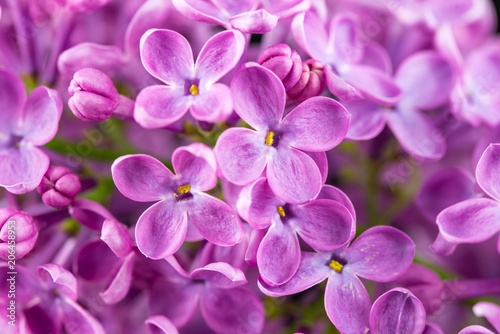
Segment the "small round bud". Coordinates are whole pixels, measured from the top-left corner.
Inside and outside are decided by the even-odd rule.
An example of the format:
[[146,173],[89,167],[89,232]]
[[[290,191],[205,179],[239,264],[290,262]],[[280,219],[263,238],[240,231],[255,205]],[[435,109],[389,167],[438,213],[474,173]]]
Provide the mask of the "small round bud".
[[302,102],[306,100],[311,97],[320,95],[323,91],[326,84],[324,70],[324,65],[320,62],[311,58],[302,64],[302,71],[300,79],[292,88],[287,91],[289,98],[296,102]]
[[283,83],[286,91],[295,85],[301,77],[302,69],[302,62],[299,54],[294,50],[285,44],[278,44],[265,49],[258,60],[259,64],[269,69],[275,73]]
[[21,258],[31,251],[38,237],[38,231],[31,215],[21,211],[10,209],[0,209],[0,258],[7,260],[16,260]]
[[47,205],[57,209],[61,209],[69,205],[74,199],[81,189],[81,184],[78,177],[66,168],[59,166],[50,166],[45,175],[43,176],[42,181],[36,190],[42,195],[42,201]]
[[110,118],[112,114],[117,108],[119,104],[119,95],[110,78],[105,74],[95,69],[89,68],[79,70],[75,73],[73,79],[70,84],[68,91],[71,97],[67,103],[75,116],[85,121],[95,121],[97,122],[106,120]]

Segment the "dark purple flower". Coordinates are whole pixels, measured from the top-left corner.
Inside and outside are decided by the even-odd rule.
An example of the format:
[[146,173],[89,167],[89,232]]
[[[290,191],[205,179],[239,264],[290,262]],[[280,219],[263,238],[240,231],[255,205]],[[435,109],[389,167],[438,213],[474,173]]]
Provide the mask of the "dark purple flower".
[[185,240],[199,240],[200,236],[215,244],[227,246],[238,244],[243,239],[244,229],[237,215],[227,204],[220,200],[203,192],[214,188],[217,182],[216,171],[216,162],[212,150],[202,143],[195,143],[175,150],[171,160],[176,176],[160,162],[154,158],[146,155],[130,155],[121,157],[114,162],[112,168],[113,179],[120,192],[130,199],[141,202],[160,201],[144,212],[138,220],[136,228],[136,240],[138,248],[147,256],[156,259],[164,258],[176,252]]
[[16,260],[20,259],[30,252],[34,246],[38,236],[38,230],[33,220],[32,216],[24,212],[7,208],[5,209],[0,209],[0,258],[7,260]]
[[257,179],[264,171],[271,189],[277,196],[290,203],[302,203],[316,197],[323,184],[321,172],[314,160],[302,151],[319,152],[330,150],[342,141],[348,129],[350,115],[336,100],[324,97],[311,98],[298,106],[283,118],[286,97],[283,85],[277,76],[269,70],[255,63],[247,63],[235,76],[231,84],[236,113],[247,123],[255,129],[235,128],[227,130],[219,137],[214,150],[221,173],[227,180],[238,185],[245,185]]
[[46,154],[37,147],[46,144],[55,136],[62,111],[62,102],[57,92],[44,86],[39,86],[27,98],[23,82],[12,73],[0,68],[0,186],[4,187],[10,192],[17,194],[25,193],[36,188],[40,183],[49,166],[49,159]]

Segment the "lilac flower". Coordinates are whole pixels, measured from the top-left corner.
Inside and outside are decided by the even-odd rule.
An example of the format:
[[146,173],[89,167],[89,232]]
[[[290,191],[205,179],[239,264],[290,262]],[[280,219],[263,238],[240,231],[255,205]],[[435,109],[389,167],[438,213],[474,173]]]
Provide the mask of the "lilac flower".
[[368,329],[369,324],[370,298],[363,284],[357,276],[374,281],[383,282],[391,281],[403,275],[411,264],[415,250],[415,246],[412,240],[404,233],[392,227],[386,226],[377,226],[370,229],[360,235],[349,247],[345,246],[337,250],[317,253],[302,252],[300,265],[295,276],[283,285],[272,287],[266,284],[263,280],[259,278],[259,286],[264,293],[270,296],[280,296],[298,293],[328,278],[325,294],[325,308],[328,316],[340,332],[349,334],[365,333]]
[[387,123],[403,148],[413,156],[422,159],[434,160],[439,159],[445,154],[445,140],[426,115],[419,110],[435,108],[444,105],[448,100],[453,81],[453,72],[451,67],[444,57],[433,51],[422,51],[411,56],[402,63],[396,72],[395,79],[402,91],[402,97],[397,105],[390,107],[366,100],[347,102],[345,105],[352,115],[352,123],[347,135],[348,139],[364,140],[373,138],[379,134]]
[[421,302],[409,290],[402,288],[395,288],[385,293],[375,301],[370,312],[370,329],[372,334],[397,333],[423,333],[426,323],[426,312]]
[[430,247],[441,254],[451,254],[458,244],[463,243],[478,243],[486,240],[490,238],[500,230],[500,191],[498,174],[500,170],[500,144],[491,144],[484,152],[479,161],[476,168],[476,179],[478,184],[485,193],[494,199],[482,198],[473,198],[460,202],[449,207],[444,210],[438,215],[436,220],[439,230],[439,234],[435,243]]
[[67,168],[59,166],[50,166],[36,190],[42,195],[42,201],[46,204],[57,209],[61,209],[69,205],[74,199],[81,189],[81,185],[78,176],[70,172]]
[[302,203],[315,197],[319,192],[323,183],[320,171],[314,160],[302,151],[319,152],[330,150],[341,142],[345,136],[349,125],[350,114],[337,102],[325,97],[316,97],[303,102],[282,119],[285,103],[285,91],[279,78],[269,70],[254,63],[247,63],[235,76],[231,84],[236,113],[257,131],[241,128],[234,128],[227,130],[219,137],[214,150],[223,177],[229,181],[238,185],[245,185],[257,179],[265,171],[269,185],[275,195],[290,203]]
[[184,15],[196,21],[212,23],[220,25],[228,29],[235,29],[247,34],[263,34],[273,30],[278,21],[279,17],[271,14],[263,9],[257,10],[260,0],[229,0],[224,1],[216,0],[203,1],[193,0],[173,0],[174,6]]
[[242,287],[247,281],[242,271],[222,262],[212,263],[188,273],[183,270],[174,258],[169,258],[169,262],[174,266],[175,271],[156,280],[151,289],[149,306],[151,314],[167,316],[178,328],[183,326],[191,319],[199,300],[202,314],[208,326],[216,333],[237,333],[242,332],[252,334],[261,333],[264,323],[264,312],[262,303],[255,293]]
[[49,166],[49,157],[36,146],[43,145],[50,141],[56,134],[62,111],[62,102],[57,92],[44,86],[39,86],[26,98],[25,88],[22,81],[12,73],[5,70],[0,69],[0,176],[0,186],[4,187],[10,192],[17,194],[25,193],[36,188],[40,183]]
[[310,56],[326,65],[325,74],[329,90],[342,101],[364,98],[380,103],[392,105],[399,100],[401,92],[387,73],[387,65],[390,61],[386,51],[372,42],[363,41],[359,31],[357,18],[353,15],[345,13],[338,13],[329,23],[329,33],[322,20],[311,11],[296,15],[292,24],[292,31],[295,39]]
[[213,36],[203,47],[195,64],[189,43],[183,36],[172,30],[153,30],[146,31],[141,40],[141,58],[144,66],[149,73],[167,84],[148,87],[141,91],[137,97],[134,114],[135,120],[142,126],[148,128],[157,128],[169,125],[183,117],[190,108],[192,117],[200,121],[215,122],[224,120],[231,114],[233,104],[229,88],[225,84],[215,83],[237,64],[243,53],[245,46],[245,40],[242,34],[237,31],[224,31]]
[[495,329],[496,331],[500,333],[500,306],[497,305],[490,302],[480,302],[475,304],[472,309],[474,313],[477,317],[485,317]]
[[168,318],[165,317],[160,315],[150,316],[146,321],[146,324],[151,334],[178,334],[178,330],[177,329]]
[[186,237],[190,240],[199,240],[200,235],[209,241],[219,245],[229,246],[237,244],[243,239],[244,231],[242,224],[234,211],[224,202],[203,192],[213,188],[217,182],[215,158],[210,148],[200,143],[196,143],[175,150],[171,160],[176,176],[160,162],[154,158],[146,155],[130,155],[121,157],[114,162],[112,168],[113,179],[117,187],[124,196],[136,201],[143,202],[160,201],[144,212],[138,220],[135,233],[137,245],[141,252],[147,256],[156,259],[165,258],[178,250]]
[[261,178],[243,189],[238,200],[238,213],[255,229],[263,229],[269,227],[258,247],[256,257],[261,279],[271,286],[281,285],[293,277],[299,267],[301,255],[298,235],[315,250],[332,250],[338,248],[347,242],[354,236],[355,230],[354,212],[351,204],[346,195],[336,188],[329,186],[323,188],[317,199],[313,200],[301,205],[289,204],[278,198],[273,194],[265,178]]
[[[37,267],[37,276],[33,275],[30,271],[20,265],[16,265],[16,316],[20,316],[19,323],[24,323],[26,333],[61,333],[63,325],[66,333],[73,334],[81,333],[96,334],[105,334],[104,329],[98,321],[77,303],[77,281],[71,273],[57,264],[50,263]],[[2,293],[0,297],[0,302],[2,309],[6,309],[9,303],[8,294],[10,282],[3,278],[0,283],[0,289]],[[0,264],[0,277],[10,277],[8,268],[6,264]]]
[[302,63],[300,55],[286,44],[278,44],[273,46],[272,46],[263,51],[258,60],[259,64],[269,69],[278,76],[278,77],[283,83],[285,90],[291,89],[299,80],[301,76],[302,67]]
[[32,216],[24,212],[12,209],[6,208],[4,209],[0,209],[0,258],[7,260],[17,260],[22,258],[33,249],[38,236],[38,230],[33,220]]
[[316,60],[310,59],[302,63],[302,72],[298,82],[294,86],[287,90],[287,94],[293,101],[298,102],[302,102],[312,97],[321,95],[324,89],[326,84],[325,73],[325,68],[323,64]]

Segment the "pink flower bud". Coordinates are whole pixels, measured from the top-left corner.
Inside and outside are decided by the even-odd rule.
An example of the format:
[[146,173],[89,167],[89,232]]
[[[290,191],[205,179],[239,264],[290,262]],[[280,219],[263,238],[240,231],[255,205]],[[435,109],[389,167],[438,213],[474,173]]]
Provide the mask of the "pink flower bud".
[[302,102],[306,100],[311,97],[320,95],[323,91],[325,87],[326,81],[325,82],[324,65],[320,62],[311,58],[302,64],[302,71],[300,79],[291,89],[287,90],[287,93],[290,98],[291,99],[296,102]]
[[302,71],[302,62],[298,53],[285,44],[277,44],[266,49],[259,58],[258,63],[274,72],[283,83],[285,90],[287,90],[294,86],[300,79]]
[[81,185],[78,177],[66,168],[59,166],[50,166],[36,190],[42,195],[42,201],[47,205],[57,209],[61,209],[69,205],[74,199],[81,189]]
[[37,239],[38,231],[32,217],[27,213],[11,209],[0,209],[0,258],[7,260],[16,260],[21,258],[31,251]]

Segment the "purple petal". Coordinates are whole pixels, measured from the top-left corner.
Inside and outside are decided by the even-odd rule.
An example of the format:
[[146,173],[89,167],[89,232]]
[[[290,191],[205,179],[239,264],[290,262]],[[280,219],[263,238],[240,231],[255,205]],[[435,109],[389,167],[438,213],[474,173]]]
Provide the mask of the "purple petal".
[[103,223],[101,234],[101,240],[103,240],[118,258],[123,258],[131,252],[134,245],[133,241],[129,235],[128,230],[124,225],[114,220],[106,219]]
[[490,144],[486,150],[485,150],[477,164],[476,171],[476,176],[477,182],[482,189],[489,195],[495,199],[500,200],[500,144]]
[[360,91],[355,88],[349,84],[332,71],[332,70],[328,65],[325,72],[327,83],[328,88],[332,94],[339,98],[339,100],[343,102],[361,99],[364,98]]
[[48,301],[43,301],[35,305],[23,310],[25,322],[24,326],[30,328],[26,333],[34,334],[57,333],[61,333],[61,322],[60,309],[55,303]]
[[234,16],[229,19],[229,22],[232,28],[248,34],[263,34],[272,31],[276,26],[278,22],[279,16],[271,14],[263,9],[247,12]]
[[267,163],[268,158],[266,152],[270,149],[265,143],[265,134],[260,134],[249,129],[239,128],[232,128],[223,132],[218,139],[214,149],[215,155],[222,174],[227,180],[238,185],[245,185],[257,179],[262,174]]
[[217,83],[209,86],[207,85],[204,91],[202,86],[199,94],[192,102],[191,109],[191,114],[196,120],[214,123],[224,121],[230,116],[233,111],[233,102],[231,92],[229,87],[223,84]]
[[244,51],[246,42],[244,36],[238,31],[224,31],[215,35],[207,41],[200,52],[195,65],[195,76],[200,79],[200,85],[215,83],[237,65]]
[[221,25],[228,29],[231,27],[225,21],[226,18],[218,7],[214,3],[201,0],[172,0],[173,4],[177,10],[187,17],[195,21],[211,23]]
[[98,241],[91,242],[82,247],[75,258],[74,269],[75,274],[88,281],[100,280],[105,278],[112,274],[115,269],[121,261],[111,250],[108,245],[101,240],[96,240]]
[[264,310],[261,301],[254,292],[241,288],[230,289],[232,290],[213,289],[207,290],[202,295],[200,301],[201,310],[204,318],[208,326],[217,333],[242,333],[257,334],[261,333],[264,323]]
[[267,295],[273,297],[277,297],[299,293],[321,282],[326,279],[331,270],[328,266],[328,261],[331,256],[329,253],[323,253],[301,252],[299,267],[295,274],[290,280],[283,284],[275,287],[269,285],[259,278],[258,283],[260,290]]
[[271,158],[267,167],[267,178],[270,187],[277,196],[289,203],[303,203],[316,197],[322,186],[322,177],[318,167],[310,157],[297,149],[278,146],[276,153]]
[[0,281],[0,301],[2,304],[2,308],[10,302],[8,297],[11,283],[14,280],[16,289],[15,294],[15,298],[16,304],[26,304],[36,298],[42,293],[40,284],[36,276],[30,271],[18,264],[15,269],[16,274],[14,275],[8,273],[13,271],[8,266],[8,264],[5,260],[0,265],[0,274],[2,278]]
[[325,307],[327,315],[338,330],[343,333],[366,333],[369,328],[369,315],[371,304],[370,298],[362,282],[355,275],[344,268],[340,274],[330,269],[330,273],[325,292]]
[[326,45],[328,45],[328,35],[324,25],[323,24],[321,19],[317,17],[313,11],[307,11],[307,12],[296,15],[291,26],[294,38],[297,42],[311,57],[327,64],[330,57],[327,53]]
[[403,92],[402,102],[418,109],[430,109],[435,108],[444,104],[449,100],[449,95],[454,82],[453,72],[451,67],[444,57],[434,51],[424,51],[414,54],[403,62],[399,67],[395,76],[397,84]]
[[406,234],[395,228],[388,226],[377,226],[371,228],[360,235],[351,245],[346,252],[345,258],[351,271],[364,278],[380,282],[385,282],[394,280],[404,274],[412,263],[415,252],[415,244]]
[[313,159],[318,167],[322,176],[322,182],[325,183],[328,176],[328,160],[325,152],[304,152]]
[[285,283],[291,279],[296,273],[300,263],[300,248],[298,238],[291,224],[282,223],[281,219],[276,217],[260,244],[257,254],[257,262],[262,280],[272,286],[280,285]]
[[443,237],[441,233],[438,233],[438,235],[435,240],[429,247],[432,251],[439,255],[444,256],[448,256],[452,254],[456,248],[457,247],[457,243],[455,242],[451,242],[447,240]]
[[70,206],[69,211],[70,215],[77,221],[87,227],[93,230],[101,231],[102,225],[106,219],[115,220],[115,219],[108,210],[98,203],[84,198],[75,200]]
[[282,83],[276,75],[270,70],[255,63],[246,63],[242,69],[236,74],[231,83],[231,90],[233,94],[234,108],[237,114],[247,123],[255,129],[262,131],[276,128],[282,117],[285,105],[286,94]]
[[[344,192],[337,188],[333,186],[329,185],[325,185],[320,192],[316,199],[330,199],[336,201],[340,203],[349,211],[353,218],[353,221],[356,222],[356,215],[353,204],[349,198]],[[355,228],[354,224],[353,226],[354,230]]]
[[327,151],[338,145],[342,141],[346,135],[349,127],[350,115],[344,107],[339,103],[332,99],[324,97],[313,97],[302,103],[289,113],[282,121],[281,128],[284,131],[283,138],[287,137],[287,142],[295,148],[307,151]]
[[355,101],[348,101],[343,103],[345,107],[351,115],[351,120],[348,132],[346,138],[354,140],[367,140],[376,137],[383,129],[386,123],[386,119],[384,115],[384,110],[380,108],[378,104],[368,100],[357,100]]
[[140,92],[135,101],[134,118],[136,122],[145,128],[152,129],[165,127],[177,121],[185,115],[190,105],[189,96],[184,96],[184,87],[175,87],[160,85],[146,87]]
[[189,220],[199,231],[204,238],[215,244],[223,246],[232,246],[242,241],[244,236],[244,229],[242,224],[234,210],[226,203],[214,197],[204,193],[197,193],[189,204],[188,215]]
[[15,74],[4,69],[0,69],[0,110],[3,110],[0,114],[0,128],[7,130],[16,122],[18,121],[18,117],[21,115],[22,109],[26,99],[26,93],[24,85],[21,79],[16,76]]
[[181,35],[175,31],[159,29],[149,29],[142,37],[140,42],[141,58],[144,66],[150,74],[170,85],[176,85],[180,86],[184,85],[185,79],[193,77],[194,73],[194,62],[191,48],[188,41]]
[[153,259],[160,259],[171,255],[179,249],[185,238],[187,227],[187,215],[176,207],[176,200],[166,200],[157,203],[146,210],[140,217],[137,223],[135,232],[136,242],[139,249],[144,255]]
[[418,158],[428,160],[437,160],[444,156],[446,148],[446,143],[441,133],[433,125],[426,115],[419,111],[408,108],[400,108],[386,113],[389,126],[403,148],[411,155]]
[[231,289],[240,286],[248,284],[244,274],[239,268],[235,268],[228,264],[223,262],[209,264],[201,268],[194,270],[191,274],[191,278],[195,280],[204,280],[211,288],[224,289]]
[[344,205],[338,202],[327,199],[318,199],[293,208],[294,222],[297,232],[302,239],[313,248],[317,250],[332,250],[341,246],[350,240],[352,230],[355,229],[353,217]]
[[486,317],[486,318],[496,330],[496,331],[500,332],[500,306],[497,305],[490,302],[479,302],[473,306],[473,310],[474,314],[478,317]]
[[64,268],[57,264],[49,263],[42,266],[37,266],[37,273],[40,280],[45,283],[52,288],[56,288],[65,297],[74,301],[76,301],[77,297],[77,281],[73,274]]
[[16,194],[22,194],[35,189],[40,183],[49,166],[49,159],[46,154],[36,147],[21,142],[19,149],[9,149],[0,151],[0,186],[4,187],[10,192]]
[[43,145],[50,141],[55,135],[58,129],[58,125],[62,110],[62,102],[57,91],[42,86],[38,86],[29,96],[24,107],[21,132],[24,136],[23,140],[29,141],[35,145]]
[[458,203],[442,211],[438,216],[436,220],[440,233],[447,241],[455,243],[477,243],[487,240],[500,230],[500,205],[498,202],[484,198],[474,198]]
[[336,63],[340,64],[347,63],[359,63],[363,57],[364,53],[364,44],[366,43],[361,40],[360,32],[358,30],[359,23],[354,15],[346,14],[338,14],[331,20],[330,33],[330,38],[329,45],[333,45],[331,52],[336,59]]
[[158,315],[154,316],[152,316],[148,318],[145,322],[151,334],[177,334],[179,333],[177,329],[169,319],[164,316]]
[[103,301],[108,304],[113,304],[117,303],[123,299],[127,294],[129,290],[132,280],[132,272],[134,268],[135,255],[132,251],[128,256],[125,257],[123,262],[120,266],[118,271],[106,288],[100,295]]
[[77,334],[81,333],[96,334],[104,334],[106,333],[104,329],[100,323],[87,311],[78,304],[70,299],[64,298],[61,304],[62,314],[62,320],[64,324],[65,329],[68,334]]
[[484,327],[479,325],[471,325],[473,326],[469,326],[461,330],[458,334],[495,334],[495,333]]
[[171,193],[173,185],[173,176],[172,172],[156,159],[147,155],[137,154],[123,156],[115,160],[111,168],[114,183],[120,192],[127,197],[135,201],[144,202],[156,201]]
[[252,229],[251,232],[247,249],[245,255],[245,260],[250,267],[253,268],[257,266],[257,254],[260,244],[265,236],[267,231],[264,229],[258,230]]
[[402,288],[395,288],[385,293],[376,300],[372,307],[370,314],[370,325],[371,333],[376,334],[382,334],[391,332],[400,333],[422,333],[426,324],[426,313],[423,305],[409,290]]
[[217,165],[214,154],[210,148],[204,144],[200,143],[194,143],[190,145],[177,148],[172,155],[172,163],[175,173],[180,176],[182,181],[190,184],[191,191],[206,191],[211,189],[216,185],[217,181],[216,171]]

